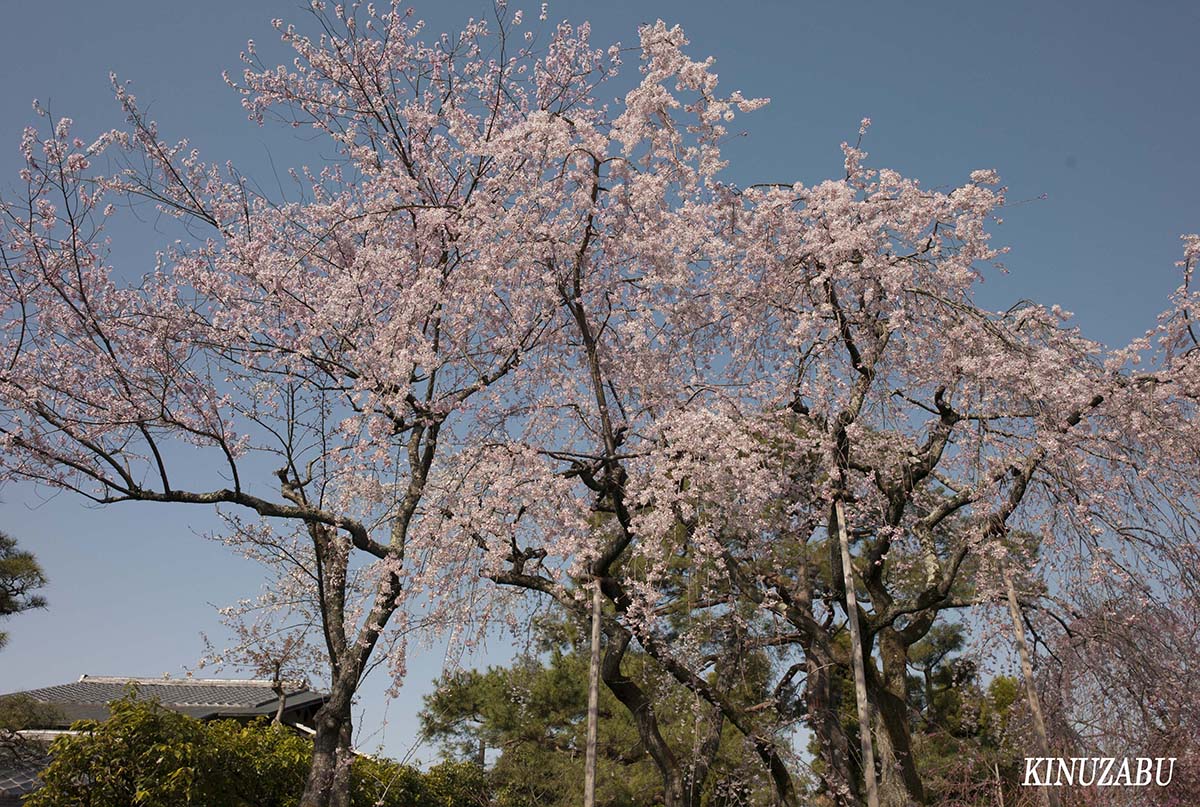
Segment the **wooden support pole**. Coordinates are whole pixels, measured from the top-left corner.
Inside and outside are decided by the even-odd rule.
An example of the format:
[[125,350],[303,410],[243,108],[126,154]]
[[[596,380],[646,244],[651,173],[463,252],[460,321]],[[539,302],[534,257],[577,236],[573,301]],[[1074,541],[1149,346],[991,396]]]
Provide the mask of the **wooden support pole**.
[[601,606],[601,589],[599,579],[594,579],[592,595],[589,679],[588,686],[587,725],[584,780],[584,807],[594,807],[595,803],[598,730],[598,711],[600,664]]
[[871,710],[867,693],[860,627],[858,620],[858,607],[849,546],[848,532],[846,527],[843,502],[837,498],[834,505],[837,522],[845,593],[846,609],[851,639],[851,651],[860,735],[860,740],[867,807],[878,807],[879,803],[875,770],[873,744],[871,732]]
[[[1039,756],[1046,758],[1050,757],[1048,736],[1034,680],[1031,658],[1028,648],[1022,616],[1011,575],[1006,562],[1003,571],[1004,581],[1006,586],[1008,605],[1014,637],[1020,660],[1025,691],[1033,718]],[[1057,792],[1051,787],[1040,788],[1045,804],[1049,807],[1060,807],[1060,802]]]

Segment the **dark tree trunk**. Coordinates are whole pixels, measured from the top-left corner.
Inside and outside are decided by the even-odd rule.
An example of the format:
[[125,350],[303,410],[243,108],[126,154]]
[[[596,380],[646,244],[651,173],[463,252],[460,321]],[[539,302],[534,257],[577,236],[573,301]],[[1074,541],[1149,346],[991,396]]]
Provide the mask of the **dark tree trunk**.
[[828,794],[839,807],[858,807],[862,802],[858,776],[852,762],[849,738],[841,721],[841,693],[834,660],[831,655],[823,653],[814,645],[806,650],[807,681],[806,690],[806,703],[808,724],[815,736],[819,754],[825,768],[825,783]]
[[300,807],[331,807],[330,798],[336,769],[338,744],[341,731],[341,718],[335,713],[330,713],[323,707],[316,715],[316,730],[311,768],[300,801]]
[[346,807],[349,803],[349,770],[350,740],[352,733],[350,706],[356,680],[344,674],[334,680],[329,701],[316,713],[312,764],[298,807]]
[[912,746],[912,739],[908,716],[907,683],[907,657],[908,645],[895,629],[888,627],[878,633],[878,642],[883,669],[882,678],[869,669],[868,687],[878,714],[877,733],[888,752],[886,757],[881,753],[881,765],[884,780],[881,789],[887,791],[880,804],[898,807],[925,803],[923,784],[916,766]]
[[611,627],[607,630],[608,640],[600,670],[601,677],[608,688],[633,717],[642,743],[662,775],[665,796],[664,807],[699,807],[699,801],[691,802],[690,797],[691,789],[685,787],[685,780],[680,763],[660,733],[651,700],[637,684],[622,673],[621,664],[632,636],[622,629]]
[[350,709],[346,708],[339,733],[336,754],[336,764],[330,792],[329,807],[350,807],[351,795],[351,768],[353,760],[352,740],[353,734],[353,727]]

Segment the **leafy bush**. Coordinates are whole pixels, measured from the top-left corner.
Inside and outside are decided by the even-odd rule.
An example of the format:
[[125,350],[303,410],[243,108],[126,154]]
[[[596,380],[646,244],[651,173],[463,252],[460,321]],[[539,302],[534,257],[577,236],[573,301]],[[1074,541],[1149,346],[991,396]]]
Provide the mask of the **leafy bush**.
[[[52,762],[42,774],[43,787],[26,799],[26,807],[296,807],[311,763],[312,741],[288,728],[259,719],[249,723],[227,720],[206,723],[167,709],[154,702],[138,700],[133,692],[109,705],[111,715],[106,721],[80,721],[71,728],[78,733],[58,739],[51,745]],[[482,771],[470,764],[446,763],[425,772],[386,760],[357,756],[352,767],[352,807],[472,807],[487,803]]]

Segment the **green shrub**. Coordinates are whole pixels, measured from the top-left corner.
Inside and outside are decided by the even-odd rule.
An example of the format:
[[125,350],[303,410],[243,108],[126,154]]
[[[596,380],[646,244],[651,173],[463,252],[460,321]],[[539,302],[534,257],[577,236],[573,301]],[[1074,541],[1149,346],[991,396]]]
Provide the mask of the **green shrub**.
[[[26,800],[23,807],[296,807],[311,763],[312,739],[262,719],[249,723],[225,720],[206,723],[166,709],[155,702],[138,700],[133,692],[109,705],[111,716],[103,722],[81,720],[72,727],[76,734],[59,738],[51,746],[52,762],[42,774],[43,786]],[[354,807],[476,807],[487,803],[483,772],[471,764],[445,763],[425,772],[392,761],[356,756],[351,769],[351,802]]]

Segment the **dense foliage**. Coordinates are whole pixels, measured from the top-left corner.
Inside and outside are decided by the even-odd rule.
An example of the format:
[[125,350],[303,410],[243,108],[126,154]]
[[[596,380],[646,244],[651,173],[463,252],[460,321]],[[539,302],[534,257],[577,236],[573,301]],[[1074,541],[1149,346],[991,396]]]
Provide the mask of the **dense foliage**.
[[[50,747],[52,762],[42,775],[44,785],[25,801],[31,807],[293,807],[298,804],[312,758],[312,738],[288,727],[257,720],[248,724],[230,720],[202,722],[131,695],[110,704],[111,717],[103,721],[81,721],[72,727],[77,734],[60,737]],[[475,807],[487,796],[480,773],[472,765],[447,763],[425,772],[384,760],[358,756],[351,765],[351,806],[356,807]]]
[[[486,767],[497,807],[569,807],[578,803],[578,787],[583,771],[588,652],[569,623],[542,624],[534,646],[508,665],[446,673],[425,701],[421,716],[424,737],[440,742],[449,759],[472,760]],[[696,785],[704,804],[712,806],[770,804],[770,789],[749,747],[734,728],[720,721],[696,696],[667,675],[643,652],[628,652],[624,659],[624,676],[637,681],[649,696],[664,740],[694,770],[703,763],[706,774]],[[601,688],[596,805],[600,807],[635,807],[665,801],[664,781],[638,731],[634,715],[606,688]]]
[[19,694],[0,696],[0,732],[15,732],[23,729],[38,728],[51,724],[57,713],[53,708],[26,695]]
[[[1040,801],[1036,793],[1020,787],[1025,753],[1031,746],[1028,708],[1016,679],[1002,675],[986,679],[980,673],[975,659],[959,653],[965,646],[964,628],[956,622],[940,625],[909,651],[907,686],[911,708],[908,714],[915,763],[920,771],[930,803],[950,807],[996,804],[999,798],[1008,806]],[[854,714],[852,683],[845,672],[838,674],[841,693],[841,722],[846,732],[857,741],[857,721]],[[816,804],[828,804],[832,802],[820,788],[814,794]]]

